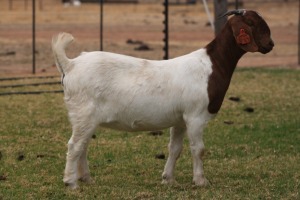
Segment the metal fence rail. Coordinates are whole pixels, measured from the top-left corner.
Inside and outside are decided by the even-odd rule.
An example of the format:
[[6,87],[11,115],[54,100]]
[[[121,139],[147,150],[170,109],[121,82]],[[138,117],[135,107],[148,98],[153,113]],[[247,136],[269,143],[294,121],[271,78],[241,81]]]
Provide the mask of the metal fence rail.
[[[63,93],[63,90],[59,89],[46,89],[45,86],[61,85],[61,81],[54,81],[56,80],[50,81],[43,81],[35,82],[35,80],[52,79],[56,79],[61,78],[58,76],[33,76],[29,77],[10,77],[0,78],[1,83],[5,82],[9,82],[0,86],[1,91],[0,92],[0,96],[17,95],[34,95],[48,93]],[[21,91],[14,91],[10,90],[13,88],[22,88]],[[37,87],[39,86],[43,87],[38,89],[40,90],[32,90],[31,86],[32,87]],[[29,83],[13,83],[17,81],[17,82],[22,81],[29,81]]]

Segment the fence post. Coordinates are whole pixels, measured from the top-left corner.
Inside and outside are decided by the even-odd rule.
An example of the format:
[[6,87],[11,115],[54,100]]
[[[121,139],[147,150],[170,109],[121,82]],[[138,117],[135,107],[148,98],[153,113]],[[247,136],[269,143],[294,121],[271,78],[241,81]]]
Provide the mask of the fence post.
[[300,65],[300,1],[299,1],[298,16],[298,65]]
[[100,0],[99,4],[100,2],[100,51],[103,51],[103,5],[104,1],[103,3],[104,0]]
[[164,45],[163,49],[165,53],[164,57],[163,58],[164,60],[168,60],[169,58],[169,30],[168,25],[169,27],[168,21],[169,21],[168,17],[169,13],[168,10],[169,4],[168,0],[165,0],[163,4],[164,6],[164,12],[163,10],[164,18],[164,22],[163,20],[164,27],[163,34],[164,32],[164,37],[163,42],[164,40]]
[[36,60],[35,55],[35,36],[36,38],[35,33],[35,0],[32,0],[32,74],[35,74],[36,72],[36,65],[35,60],[36,62],[35,58]]
[[218,17],[227,12],[227,0],[214,0],[214,5],[215,21],[215,35],[217,35],[221,30],[227,21],[227,17],[220,18]]

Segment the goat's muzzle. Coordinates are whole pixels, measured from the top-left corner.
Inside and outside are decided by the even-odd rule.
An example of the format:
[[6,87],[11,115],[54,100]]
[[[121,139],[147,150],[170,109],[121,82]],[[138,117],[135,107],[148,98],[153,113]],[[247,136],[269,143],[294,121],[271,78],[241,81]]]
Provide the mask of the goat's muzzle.
[[270,37],[270,41],[265,45],[260,45],[259,52],[261,52],[263,54],[269,53],[273,48],[275,45],[272,39]]

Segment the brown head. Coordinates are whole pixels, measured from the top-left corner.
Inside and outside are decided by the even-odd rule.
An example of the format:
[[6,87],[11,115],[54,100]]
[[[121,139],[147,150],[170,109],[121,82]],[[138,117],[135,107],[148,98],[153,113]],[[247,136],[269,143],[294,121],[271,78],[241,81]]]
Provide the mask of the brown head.
[[235,16],[230,18],[228,21],[231,27],[236,41],[240,48],[247,52],[259,52],[265,54],[271,51],[274,47],[274,43],[271,37],[271,32],[269,27],[265,21],[260,14],[255,11],[249,10],[232,10],[234,11],[229,11],[222,16],[229,16],[234,14]]
[[221,107],[224,97],[229,86],[232,75],[239,60],[246,52],[259,52],[265,54],[271,51],[274,47],[274,43],[271,37],[270,29],[265,21],[257,12],[249,10],[234,10],[226,13],[221,17],[233,15],[227,22],[219,35],[217,35],[215,39],[206,46],[207,52],[212,62],[212,68],[213,70],[209,78],[208,85],[208,92],[209,100],[208,111],[213,114],[217,113]]

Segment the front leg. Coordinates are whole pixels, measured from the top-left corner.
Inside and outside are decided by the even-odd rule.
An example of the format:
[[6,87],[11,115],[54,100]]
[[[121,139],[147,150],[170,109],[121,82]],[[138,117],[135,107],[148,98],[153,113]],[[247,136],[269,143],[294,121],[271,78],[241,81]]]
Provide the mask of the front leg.
[[198,186],[204,186],[208,185],[209,182],[207,180],[204,175],[203,165],[203,161],[202,161],[204,153],[204,145],[202,135],[203,137],[203,130],[206,124],[207,120],[200,118],[193,118],[195,119],[190,119],[187,124],[187,134],[189,139],[191,152],[192,153],[193,161],[193,182]]
[[169,155],[165,166],[164,171],[162,175],[162,184],[171,184],[175,183],[174,174],[174,170],[176,162],[176,161],[179,157],[182,150],[183,140],[185,129],[185,128],[176,127],[172,127],[170,130],[170,141],[168,146],[169,150]]

